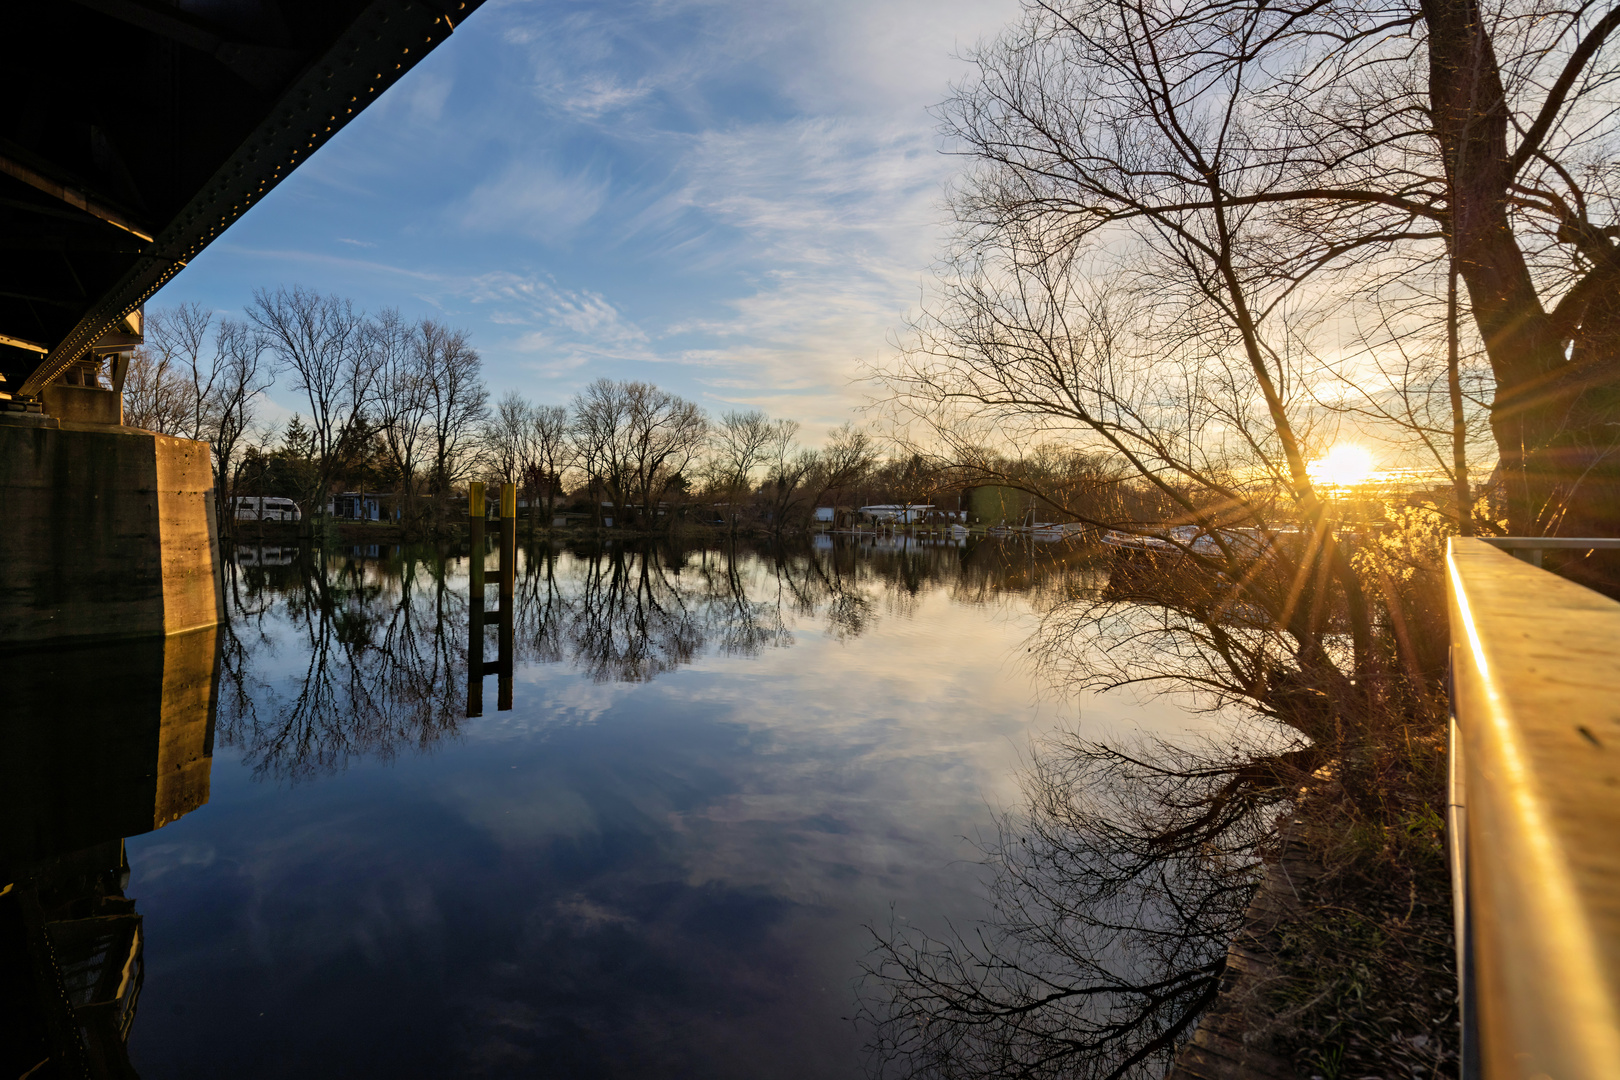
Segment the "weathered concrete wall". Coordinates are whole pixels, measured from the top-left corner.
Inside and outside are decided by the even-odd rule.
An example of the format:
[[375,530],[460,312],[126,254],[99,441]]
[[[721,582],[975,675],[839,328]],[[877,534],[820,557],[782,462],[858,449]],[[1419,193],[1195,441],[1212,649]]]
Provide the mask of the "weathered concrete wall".
[[165,633],[175,633],[215,625],[223,620],[223,592],[210,447],[207,443],[153,435],[154,442],[157,524],[161,540],[160,559]]
[[71,386],[57,383],[47,386],[42,393],[45,414],[63,420],[116,426],[123,424],[122,394],[114,391],[90,386]]
[[107,639],[182,632],[217,623],[224,612],[207,444],[123,428],[89,427],[51,419],[18,419],[0,418],[0,648],[51,641]]

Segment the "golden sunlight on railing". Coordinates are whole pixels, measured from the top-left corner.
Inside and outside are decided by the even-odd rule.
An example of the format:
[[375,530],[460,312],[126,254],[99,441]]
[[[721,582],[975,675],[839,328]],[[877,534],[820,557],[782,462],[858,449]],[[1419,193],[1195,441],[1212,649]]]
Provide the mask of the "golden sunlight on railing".
[[1453,693],[1451,826],[1465,1020],[1465,1076],[1580,1080],[1614,1076],[1620,1065],[1620,660],[1620,603],[1529,564],[1480,539],[1452,539],[1449,554]]

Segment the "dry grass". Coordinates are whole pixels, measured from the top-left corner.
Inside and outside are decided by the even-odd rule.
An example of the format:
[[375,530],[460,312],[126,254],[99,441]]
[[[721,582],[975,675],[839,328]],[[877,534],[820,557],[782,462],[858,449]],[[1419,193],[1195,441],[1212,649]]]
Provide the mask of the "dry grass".
[[1322,784],[1301,806],[1305,842],[1323,868],[1304,896],[1301,920],[1285,930],[1277,966],[1281,977],[1269,995],[1278,1025],[1272,1043],[1309,1080],[1416,1080],[1457,1076],[1459,1040],[1451,896],[1444,821],[1444,743],[1428,738],[1407,738],[1396,753],[1379,754],[1381,804],[1371,812],[1346,797],[1339,783]]

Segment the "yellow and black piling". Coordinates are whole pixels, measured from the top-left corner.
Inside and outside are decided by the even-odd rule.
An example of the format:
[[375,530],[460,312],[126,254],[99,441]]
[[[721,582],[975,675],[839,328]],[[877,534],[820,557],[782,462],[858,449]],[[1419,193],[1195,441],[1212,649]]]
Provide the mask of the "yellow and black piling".
[[498,655],[494,664],[484,661],[485,600],[486,516],[484,484],[475,482],[469,485],[469,620],[467,717],[482,715],[482,682],[484,675],[494,671],[498,677],[498,711],[512,709],[516,552],[516,486],[504,483],[500,488],[499,561]]

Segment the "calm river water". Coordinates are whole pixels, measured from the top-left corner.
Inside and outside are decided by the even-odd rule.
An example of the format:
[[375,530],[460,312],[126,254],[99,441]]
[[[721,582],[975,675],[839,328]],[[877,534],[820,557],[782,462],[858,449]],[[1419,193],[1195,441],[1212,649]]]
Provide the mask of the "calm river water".
[[[469,561],[413,549],[241,549],[227,577],[231,623],[221,638],[205,801],[164,826],[127,839],[128,895],[144,919],[144,981],[127,1046],[142,1077],[430,1076],[853,1077],[863,1074],[862,1033],[850,1019],[873,926],[971,924],[986,908],[974,841],[1019,800],[1019,769],[1032,737],[1064,724],[1101,736],[1138,729],[1169,735],[1207,723],[1164,702],[1103,695],[1074,700],[1040,692],[1025,651],[1043,595],[1096,578],[1083,556],[985,541],[971,547],[838,547],[785,551],[524,549],[516,572],[509,710],[494,670],[468,717]],[[499,657],[496,557],[490,554],[485,658]]]

